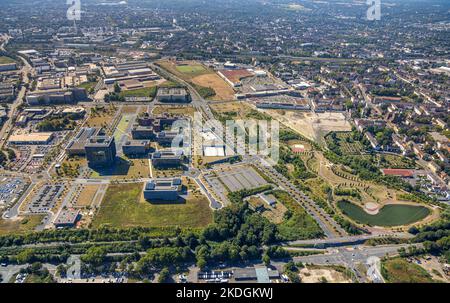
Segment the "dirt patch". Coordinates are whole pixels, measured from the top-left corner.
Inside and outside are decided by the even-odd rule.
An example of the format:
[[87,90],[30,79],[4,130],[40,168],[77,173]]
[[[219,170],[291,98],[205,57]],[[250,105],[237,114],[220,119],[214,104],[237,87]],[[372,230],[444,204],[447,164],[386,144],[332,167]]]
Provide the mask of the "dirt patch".
[[205,87],[213,88],[216,94],[213,99],[222,101],[226,101],[233,100],[235,92],[224,80],[214,73],[215,74],[207,74],[198,76],[192,79],[192,82],[198,85]]
[[282,123],[298,132],[309,139],[321,142],[323,141],[323,136],[332,131],[351,131],[351,126],[342,113],[316,113],[293,111],[265,110],[263,111],[274,117]]
[[312,269],[304,268],[300,270],[300,278],[303,283],[318,283],[322,282],[337,283],[352,283],[351,279],[346,278],[343,274],[333,269]]
[[99,187],[99,185],[84,185],[79,196],[77,200],[76,199],[75,207],[78,207],[83,208],[91,205],[92,202]]

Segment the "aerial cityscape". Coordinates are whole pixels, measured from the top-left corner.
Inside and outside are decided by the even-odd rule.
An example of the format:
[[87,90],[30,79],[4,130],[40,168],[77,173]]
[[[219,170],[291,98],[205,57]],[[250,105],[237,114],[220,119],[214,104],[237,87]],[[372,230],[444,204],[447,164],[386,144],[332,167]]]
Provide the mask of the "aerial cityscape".
[[[325,283],[450,283],[450,1],[446,0],[83,0],[0,0],[0,283],[168,283],[185,285],[178,297],[207,299],[215,295],[207,291],[189,292],[189,283],[207,285],[253,283],[274,284]],[[269,297],[269,293],[254,291],[248,297]]]

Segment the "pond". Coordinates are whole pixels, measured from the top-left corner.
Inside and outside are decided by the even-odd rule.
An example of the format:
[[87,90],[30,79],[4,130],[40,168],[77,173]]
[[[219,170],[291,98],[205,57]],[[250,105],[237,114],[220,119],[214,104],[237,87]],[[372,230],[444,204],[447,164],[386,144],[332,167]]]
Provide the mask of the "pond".
[[380,209],[379,213],[375,215],[371,215],[367,213],[360,207],[352,203],[345,201],[338,202],[338,206],[346,216],[357,222],[373,226],[398,226],[411,224],[420,221],[429,215],[430,211],[428,208],[421,206],[399,204],[395,205],[387,205]]

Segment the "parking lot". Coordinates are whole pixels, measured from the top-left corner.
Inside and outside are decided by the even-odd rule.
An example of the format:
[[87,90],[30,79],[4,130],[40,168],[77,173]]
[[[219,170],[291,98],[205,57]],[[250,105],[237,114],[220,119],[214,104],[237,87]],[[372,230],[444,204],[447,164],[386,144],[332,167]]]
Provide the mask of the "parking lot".
[[249,166],[241,166],[235,166],[223,168],[213,171],[203,176],[207,184],[208,188],[213,190],[219,201],[226,204],[228,200],[227,196],[228,192],[234,192],[245,189],[252,189],[269,184],[267,182],[256,170]]
[[236,167],[231,170],[223,171],[216,172],[216,175],[220,180],[227,188],[231,192],[239,191],[245,189],[251,189],[267,185],[267,183],[253,168],[244,166]]
[[61,183],[57,184],[48,185],[48,184],[41,187],[37,194],[33,197],[31,202],[27,208],[28,212],[33,213],[46,213],[51,210],[62,196],[63,192],[65,188],[65,185]]
[[0,184],[0,209],[8,207],[16,202],[20,197],[26,189],[28,187],[28,183],[24,179],[16,177],[1,177]]

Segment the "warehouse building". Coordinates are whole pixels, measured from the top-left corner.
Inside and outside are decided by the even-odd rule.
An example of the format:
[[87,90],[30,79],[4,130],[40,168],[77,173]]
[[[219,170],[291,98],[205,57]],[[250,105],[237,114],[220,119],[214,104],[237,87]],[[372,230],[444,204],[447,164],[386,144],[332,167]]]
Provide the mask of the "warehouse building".
[[182,180],[179,178],[175,178],[171,179],[155,179],[148,182],[144,186],[144,198],[149,201],[155,200],[158,201],[177,201],[182,193]]
[[40,133],[32,133],[20,135],[12,135],[8,140],[9,144],[22,145],[47,145],[51,141],[53,137],[53,133],[49,132],[44,132]]
[[7,63],[3,64],[0,64],[0,72],[7,71],[16,70],[17,68],[17,67],[16,63]]

